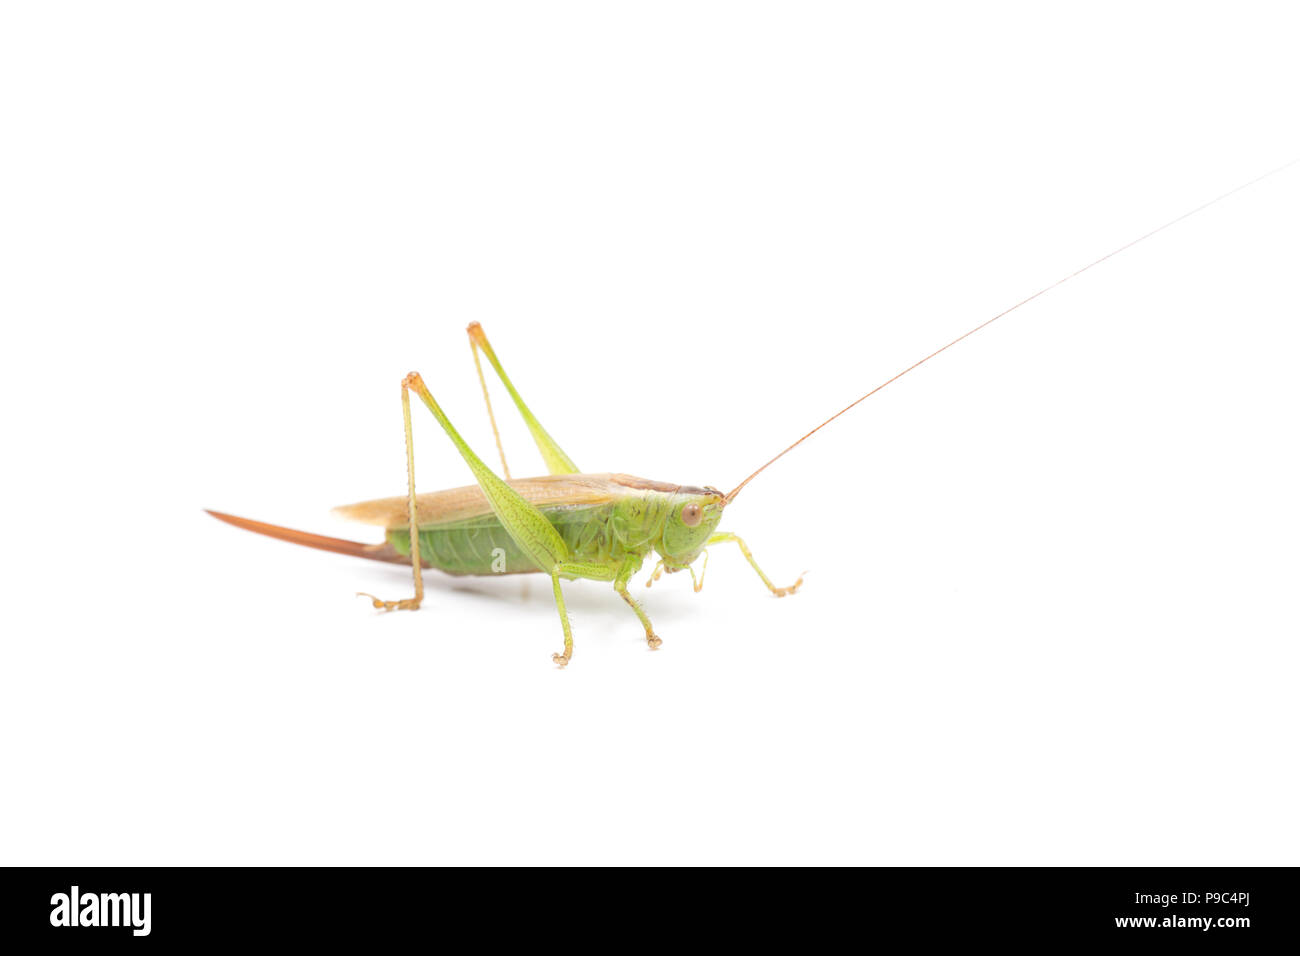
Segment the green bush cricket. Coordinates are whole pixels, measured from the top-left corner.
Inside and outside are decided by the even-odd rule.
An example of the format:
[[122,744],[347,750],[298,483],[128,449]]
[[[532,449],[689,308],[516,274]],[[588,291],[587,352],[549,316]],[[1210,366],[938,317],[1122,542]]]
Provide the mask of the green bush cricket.
[[[467,331],[504,475],[499,477],[464,441],[416,371],[403,378],[401,396],[406,444],[408,495],[358,503],[336,509],[345,517],[385,528],[385,542],[369,544],[313,534],[211,511],[213,517],[248,530],[317,549],[412,566],[414,596],[390,601],[365,594],[379,610],[419,609],[424,597],[422,567],[430,566],[452,575],[544,573],[550,577],[563,632],[564,648],[551,658],[564,668],[572,658],[574,639],[560,581],[581,578],[610,583],[639,619],[651,650],[662,643],[644,609],[627,588],[648,557],[659,555],[647,588],[665,572],[689,571],[697,593],[702,587],[709,546],[734,543],[771,593],[779,597],[795,593],[804,577],[783,588],[772,583],[739,536],[718,529],[724,510],[753,478],[818,431],[871,396],[954,345],[1060,285],[1183,220],[1293,164],[1295,160],[1219,196],[1108,253],[988,319],[883,382],[800,437],[725,494],[712,486],[679,485],[621,474],[585,474],[546,431],[514,387],[480,325],[472,322]],[[477,484],[431,493],[416,493],[411,413],[412,392],[428,407],[468,466]],[[485,356],[522,417],[547,466],[548,476],[511,479],[479,355]]]

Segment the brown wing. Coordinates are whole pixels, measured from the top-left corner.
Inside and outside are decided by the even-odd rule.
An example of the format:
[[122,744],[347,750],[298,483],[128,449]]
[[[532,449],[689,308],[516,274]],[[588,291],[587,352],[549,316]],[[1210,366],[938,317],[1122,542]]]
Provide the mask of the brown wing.
[[[608,474],[568,474],[509,480],[508,484],[531,503],[540,508],[562,505],[596,505],[616,501],[628,494],[629,489]],[[468,485],[460,488],[417,494],[417,522],[422,527],[462,521],[488,514],[492,511],[485,496],[477,485]],[[403,528],[408,525],[407,497],[401,496],[368,501],[337,507],[334,512],[344,518],[386,528]]]

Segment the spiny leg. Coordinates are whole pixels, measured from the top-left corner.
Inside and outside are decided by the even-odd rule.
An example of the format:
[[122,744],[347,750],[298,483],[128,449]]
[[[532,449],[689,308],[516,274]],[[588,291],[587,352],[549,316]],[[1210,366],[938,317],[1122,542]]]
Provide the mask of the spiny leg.
[[533,562],[534,566],[552,577],[554,594],[563,627],[565,644],[563,653],[552,656],[556,664],[564,667],[572,657],[573,642],[571,628],[559,582],[561,576],[579,577],[610,581],[616,574],[610,566],[570,561],[568,545],[546,516],[487,466],[460,436],[418,373],[412,372],[403,380],[403,387],[416,393],[444,430],[470,469],[497,519],[523,553]]
[[550,474],[575,474],[580,472],[579,468],[546,431],[524,402],[503,368],[479,323],[475,322],[469,325],[467,329],[494,432],[505,468],[505,459],[490,402],[487,398],[487,389],[478,355],[481,350],[502,382],[528,428],[544,460]]
[[402,403],[407,462],[408,490],[408,524],[414,584],[414,597],[397,600],[383,600],[365,592],[358,592],[358,596],[364,596],[370,598],[375,608],[384,610],[407,609],[414,610],[420,607],[424,594],[420,560],[419,541],[416,512],[415,472],[412,426],[408,386],[403,381],[402,390]]
[[746,559],[765,585],[775,596],[780,597],[795,593],[803,581],[803,573],[794,584],[786,587],[776,587],[759,566],[744,541],[737,535],[727,532],[714,533],[707,541],[705,545],[733,542],[737,545]]
[[479,357],[479,340],[487,341],[478,322],[473,322],[467,328],[471,346],[471,350],[482,391],[494,438],[502,464],[504,476],[508,481],[511,477],[498,427],[494,415],[490,395]]
[[652,624],[640,604],[630,594],[625,583],[616,583],[615,588],[617,592],[634,611],[645,629],[647,646],[653,650],[658,649],[662,643],[662,639],[654,632]]
[[578,577],[601,581],[614,580],[615,571],[605,565],[566,561],[559,564],[551,571],[555,601],[561,620],[564,638],[564,652],[552,654],[552,660],[563,669],[569,662],[573,652],[573,644],[571,624],[563,597],[560,581],[561,576]]
[[647,646],[653,650],[658,648],[662,643],[662,639],[654,632],[652,624],[641,606],[628,591],[628,583],[631,577],[640,567],[640,559],[633,562],[626,562],[620,571],[614,583],[614,587],[617,592],[635,613],[645,629]]
[[552,661],[561,668],[566,667],[571,659],[573,651],[573,642],[571,625],[563,597],[560,581],[559,572],[552,572],[551,576],[553,584],[554,597],[562,625],[564,640],[564,648],[562,653],[552,653]]

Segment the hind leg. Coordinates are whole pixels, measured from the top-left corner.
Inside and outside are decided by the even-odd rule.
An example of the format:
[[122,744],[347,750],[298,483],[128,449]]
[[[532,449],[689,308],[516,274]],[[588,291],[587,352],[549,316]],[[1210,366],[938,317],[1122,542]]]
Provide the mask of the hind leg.
[[412,570],[414,583],[414,597],[395,600],[384,600],[364,592],[358,592],[358,596],[365,596],[371,600],[375,608],[387,611],[400,609],[417,610],[422,603],[424,592],[419,550],[419,541],[416,512],[415,471],[409,390],[404,380],[402,387],[402,403],[407,463],[408,489],[408,522]]

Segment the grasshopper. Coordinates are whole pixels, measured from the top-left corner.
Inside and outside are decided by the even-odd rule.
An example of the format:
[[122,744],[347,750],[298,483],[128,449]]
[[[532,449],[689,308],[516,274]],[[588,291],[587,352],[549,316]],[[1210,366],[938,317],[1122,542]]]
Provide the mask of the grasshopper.
[[[740,536],[716,530],[726,505],[735,498],[714,488],[672,484],[621,474],[584,474],[539,422],[511,382],[481,326],[475,321],[467,330],[505,478],[498,476],[465,442],[416,371],[401,382],[402,413],[406,439],[408,495],[345,505],[335,510],[344,517],[385,528],[385,542],[368,544],[312,534],[212,511],[214,517],[242,528],[314,548],[378,560],[412,565],[414,596],[391,601],[362,593],[380,610],[418,610],[424,598],[422,568],[427,565],[453,575],[548,573],[563,630],[564,648],[551,656],[556,665],[567,666],[573,654],[572,630],[560,581],[581,578],[611,583],[639,619],[651,650],[662,645],[644,609],[627,587],[650,554],[660,555],[647,586],[666,573],[689,570],[697,593],[703,585],[704,558],[698,578],[693,566],[711,545],[734,542],[774,596],[794,594],[803,578],[784,588],[771,583]],[[416,494],[410,394],[414,393],[428,408],[470,468],[477,484],[459,488]],[[511,479],[479,355],[485,356],[525,421],[550,474],[524,479]]]
[[[335,509],[344,517],[384,528],[385,541],[371,544],[313,534],[213,511],[207,513],[234,526],[301,545],[369,559],[411,565],[414,596],[389,601],[361,592],[380,610],[418,610],[424,599],[423,567],[431,566],[451,575],[546,573],[550,578],[563,633],[563,649],[551,658],[561,669],[571,661],[575,644],[560,581],[582,578],[610,583],[640,621],[648,647],[656,650],[662,643],[643,607],[629,592],[629,583],[652,554],[659,558],[645,585],[650,586],[664,573],[689,571],[696,593],[702,588],[710,546],[734,543],[770,593],[780,598],[797,592],[804,576],[784,588],[773,584],[741,537],[718,529],[724,510],[750,481],[784,455],[871,396],[958,343],[1078,275],[1236,193],[1299,162],[1294,160],[1211,200],[1091,262],[983,322],[899,372],[810,430],[724,494],[715,487],[683,485],[612,473],[585,474],[549,434],[519,395],[479,323],[471,323],[466,330],[505,477],[497,475],[464,441],[417,372],[409,373],[400,384],[406,447],[407,495],[361,502]],[[417,495],[411,412],[412,392],[426,405],[468,466],[477,484]],[[479,354],[486,357],[524,421],[548,468],[547,476],[511,479]]]

